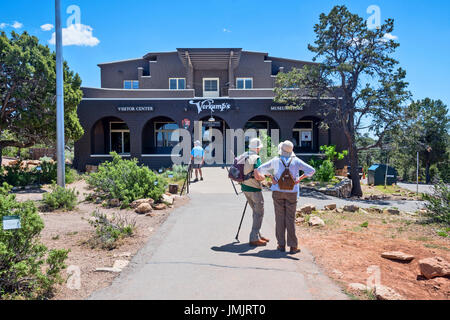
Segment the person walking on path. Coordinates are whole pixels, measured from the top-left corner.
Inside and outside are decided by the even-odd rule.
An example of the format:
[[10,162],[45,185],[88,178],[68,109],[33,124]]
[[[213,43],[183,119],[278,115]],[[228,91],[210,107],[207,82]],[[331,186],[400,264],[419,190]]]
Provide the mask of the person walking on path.
[[200,178],[203,182],[202,170],[201,170],[203,163],[204,165],[204,160],[205,152],[201,145],[201,142],[198,140],[194,142],[194,147],[191,152],[191,162],[195,171],[195,175],[196,177],[194,181],[195,182],[199,181],[198,180],[198,174],[200,174]]
[[[276,236],[278,244],[277,250],[285,252],[286,242],[286,232],[287,234],[287,244],[290,248],[290,253],[293,254],[300,252],[298,245],[298,241],[295,231],[295,218],[299,188],[298,184],[302,180],[308,177],[312,177],[315,173],[315,169],[296,157],[293,151],[293,145],[291,141],[285,141],[280,144],[278,149],[279,157],[276,157],[260,166],[255,171],[263,175],[271,175],[273,183],[271,187],[275,213],[276,231]],[[299,170],[305,173],[299,177]]]
[[262,193],[262,188],[261,181],[265,179],[264,175],[259,174],[255,169],[261,165],[261,161],[259,154],[263,146],[261,139],[255,138],[249,142],[249,151],[240,156],[245,156],[244,171],[244,176],[251,176],[249,179],[245,180],[241,183],[241,189],[245,196],[253,212],[253,220],[252,229],[250,235],[250,245],[255,246],[265,246],[270,240],[261,236],[260,231],[262,225],[264,214],[264,201]]

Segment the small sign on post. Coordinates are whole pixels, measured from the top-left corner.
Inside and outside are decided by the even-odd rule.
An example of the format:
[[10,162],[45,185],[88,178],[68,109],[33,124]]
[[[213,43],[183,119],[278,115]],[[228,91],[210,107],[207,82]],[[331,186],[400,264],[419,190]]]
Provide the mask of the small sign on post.
[[19,229],[21,228],[20,217],[18,216],[4,216],[3,219],[3,230],[14,230]]

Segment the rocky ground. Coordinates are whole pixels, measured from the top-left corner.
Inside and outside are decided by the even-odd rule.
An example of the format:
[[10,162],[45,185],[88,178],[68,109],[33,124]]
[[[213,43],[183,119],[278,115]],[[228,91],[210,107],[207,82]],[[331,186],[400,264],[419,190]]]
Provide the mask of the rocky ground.
[[[318,264],[354,298],[363,299],[434,299],[448,300],[450,296],[450,238],[439,236],[436,232],[446,228],[441,225],[433,224],[424,224],[425,219],[419,212],[415,214],[370,208],[348,212],[355,208],[347,207],[345,211],[339,208],[333,210],[315,211],[304,205],[298,210],[297,232],[301,245],[308,248],[314,255]],[[379,288],[378,292],[372,290],[374,286]],[[423,260],[431,257],[431,261]],[[434,270],[438,272],[430,276]]]
[[[154,210],[149,214],[137,214],[133,209],[123,210],[116,208],[106,208],[101,205],[83,201],[90,191],[83,179],[67,186],[70,188],[74,188],[80,192],[78,205],[76,210],[69,212],[56,211],[52,212],[44,212],[40,214],[45,223],[45,227],[41,234],[42,241],[49,249],[58,248],[71,249],[66,262],[68,267],[62,274],[68,279],[66,284],[57,287],[53,300],[78,299],[86,299],[92,292],[110,285],[113,279],[118,275],[120,271],[148,240],[175,207],[181,206],[188,201],[186,197],[177,197],[172,207],[161,210]],[[133,236],[122,240],[118,243],[118,247],[113,250],[93,249],[85,243],[89,239],[94,235],[94,228],[89,222],[95,209],[108,215],[119,215],[136,222],[136,229]],[[22,201],[30,200],[37,201],[38,206],[43,194],[49,190],[48,186],[41,189],[20,191],[16,193],[17,200]],[[110,268],[115,266],[117,270],[101,271],[95,271],[99,268]]]

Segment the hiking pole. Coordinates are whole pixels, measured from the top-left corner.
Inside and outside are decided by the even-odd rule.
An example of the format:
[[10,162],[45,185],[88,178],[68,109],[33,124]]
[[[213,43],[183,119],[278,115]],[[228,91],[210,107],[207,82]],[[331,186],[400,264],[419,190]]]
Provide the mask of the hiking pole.
[[189,164],[185,180],[182,187],[180,194],[181,197],[182,195],[182,194],[186,185],[187,185],[187,193],[189,193],[189,180],[190,174],[191,164]]
[[190,191],[189,186],[190,188],[191,173],[192,167],[191,169],[191,165],[190,163],[188,169],[187,184],[187,191],[188,195]]
[[239,242],[240,242],[238,238],[241,227],[245,214],[248,204],[248,200],[245,205],[242,217],[240,223],[237,234],[235,239]]

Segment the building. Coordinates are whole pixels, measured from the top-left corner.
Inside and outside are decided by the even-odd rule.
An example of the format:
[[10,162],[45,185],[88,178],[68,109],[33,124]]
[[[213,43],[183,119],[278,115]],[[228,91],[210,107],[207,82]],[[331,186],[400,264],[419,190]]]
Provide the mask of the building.
[[[195,121],[201,121],[201,127],[215,127],[223,132],[229,128],[280,129],[280,140],[290,139],[294,144],[297,155],[305,160],[318,153],[320,145],[335,144],[338,150],[345,149],[346,142],[339,128],[319,129],[322,120],[317,111],[319,100],[311,100],[304,108],[290,109],[273,103],[275,78],[279,72],[286,72],[294,67],[299,68],[311,62],[273,57],[267,53],[245,51],[239,48],[181,48],[171,52],[151,52],[140,58],[99,64],[101,71],[101,88],[82,88],[84,97],[78,108],[79,119],[85,131],[84,136],[76,142],[74,164],[77,169],[84,170],[87,165],[95,165],[110,159],[109,152],[115,151],[124,157],[137,158],[140,162],[154,169],[171,166],[172,162],[170,153],[175,143],[170,139],[173,129],[185,127],[192,131]],[[208,122],[212,115],[215,121]]]

